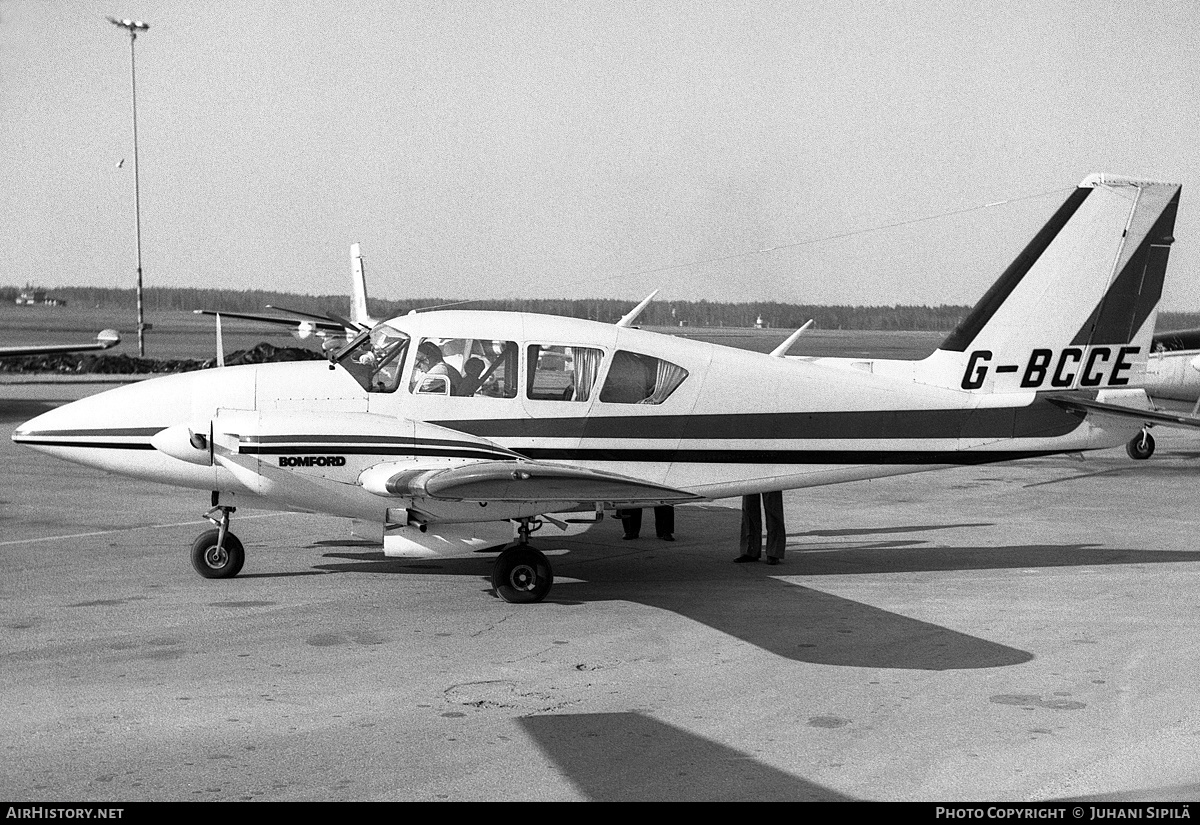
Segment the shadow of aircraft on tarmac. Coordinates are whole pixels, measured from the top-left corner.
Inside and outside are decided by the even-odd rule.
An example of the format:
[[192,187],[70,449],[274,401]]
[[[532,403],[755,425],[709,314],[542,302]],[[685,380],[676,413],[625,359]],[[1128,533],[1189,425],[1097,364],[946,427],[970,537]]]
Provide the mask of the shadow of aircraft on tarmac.
[[[557,574],[563,577],[545,603],[562,605],[624,600],[670,611],[785,658],[810,663],[875,668],[950,670],[1011,666],[1032,660],[1030,653],[765,575],[745,575],[738,569],[714,571],[711,576],[673,576],[663,564],[678,565],[678,560],[644,564],[644,554],[625,552],[625,570],[610,562],[602,568],[564,556],[551,559]],[[379,553],[338,554],[348,562],[316,565],[329,572],[477,575],[490,582],[491,559],[439,559],[433,562],[385,558]],[[598,574],[587,580],[576,579],[583,565]],[[633,573],[628,562],[633,555]]]
[[785,773],[742,752],[639,713],[551,714],[524,717],[517,720],[525,732],[584,796],[593,801],[846,801],[852,799],[825,787]]
[[[550,557],[559,582],[547,601],[551,603],[573,604],[620,600],[668,610],[793,661],[852,667],[947,670],[1007,667],[1032,660],[1031,653],[795,583],[799,579],[832,576],[1186,562],[1200,561],[1200,553],[1142,550],[1089,545],[937,546],[915,537],[916,533],[953,528],[991,527],[988,523],[848,528],[791,533],[788,554],[784,566],[730,565],[730,551],[706,537],[736,535],[737,510],[713,507],[689,509],[688,532],[671,545],[652,538],[626,543],[595,529],[584,535],[555,542],[568,553]],[[421,559],[387,558],[357,542],[317,542],[316,547],[344,547],[341,552],[329,552],[316,568],[324,571],[477,576],[490,586],[492,557]],[[858,536],[881,536],[904,533],[903,540],[843,541]]]

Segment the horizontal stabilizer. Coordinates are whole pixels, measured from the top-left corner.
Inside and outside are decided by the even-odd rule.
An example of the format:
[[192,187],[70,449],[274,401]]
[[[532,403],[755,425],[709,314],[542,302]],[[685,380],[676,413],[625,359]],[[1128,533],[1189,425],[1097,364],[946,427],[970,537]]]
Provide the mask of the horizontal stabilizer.
[[1200,429],[1200,417],[1181,414],[1158,410],[1139,409],[1100,401],[1081,394],[1064,393],[1045,396],[1047,400],[1065,409],[1085,413],[1090,412],[1099,413],[1161,425],[1190,429]]

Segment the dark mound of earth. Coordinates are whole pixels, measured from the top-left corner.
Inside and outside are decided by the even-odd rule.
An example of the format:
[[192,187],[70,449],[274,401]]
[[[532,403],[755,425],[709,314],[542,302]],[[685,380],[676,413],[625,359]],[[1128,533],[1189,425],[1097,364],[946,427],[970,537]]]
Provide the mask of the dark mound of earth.
[[[122,354],[69,353],[0,359],[0,372],[13,373],[97,374],[123,375],[179,373],[216,367],[216,359],[165,359],[143,358]],[[294,347],[280,347],[264,342],[249,350],[241,350],[228,354],[225,359],[226,366],[290,361],[321,360],[324,355],[307,349]]]

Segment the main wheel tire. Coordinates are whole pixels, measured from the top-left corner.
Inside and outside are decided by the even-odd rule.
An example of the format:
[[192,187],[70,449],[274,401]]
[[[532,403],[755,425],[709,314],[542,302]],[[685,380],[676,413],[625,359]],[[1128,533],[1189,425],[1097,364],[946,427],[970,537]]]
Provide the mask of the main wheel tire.
[[231,533],[226,534],[223,546],[218,546],[219,530],[213,529],[205,532],[196,539],[191,550],[191,559],[194,569],[204,578],[229,578],[237,575],[244,563],[245,555],[243,546],[239,539]]
[[1150,458],[1155,449],[1155,441],[1151,435],[1145,431],[1137,435],[1127,443],[1126,448],[1128,455],[1135,460],[1144,460]]
[[553,573],[548,559],[539,551],[527,546],[519,546],[506,549],[496,560],[492,578],[493,587],[499,596],[510,603],[533,603],[541,601],[548,593],[553,583]]

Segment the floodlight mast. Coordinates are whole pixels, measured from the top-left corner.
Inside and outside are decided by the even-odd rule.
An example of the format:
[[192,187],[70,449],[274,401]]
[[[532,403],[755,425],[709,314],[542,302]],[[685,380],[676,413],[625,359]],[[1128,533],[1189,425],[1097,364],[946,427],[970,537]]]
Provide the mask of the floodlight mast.
[[141,21],[108,17],[108,21],[117,27],[127,29],[130,35],[132,105],[133,123],[133,160],[135,184],[135,218],[137,261],[137,289],[138,349],[139,357],[144,357],[145,353],[144,335],[146,329],[143,312],[143,277],[140,217],[140,196],[137,127],[135,41],[139,31],[148,31],[149,25]]

